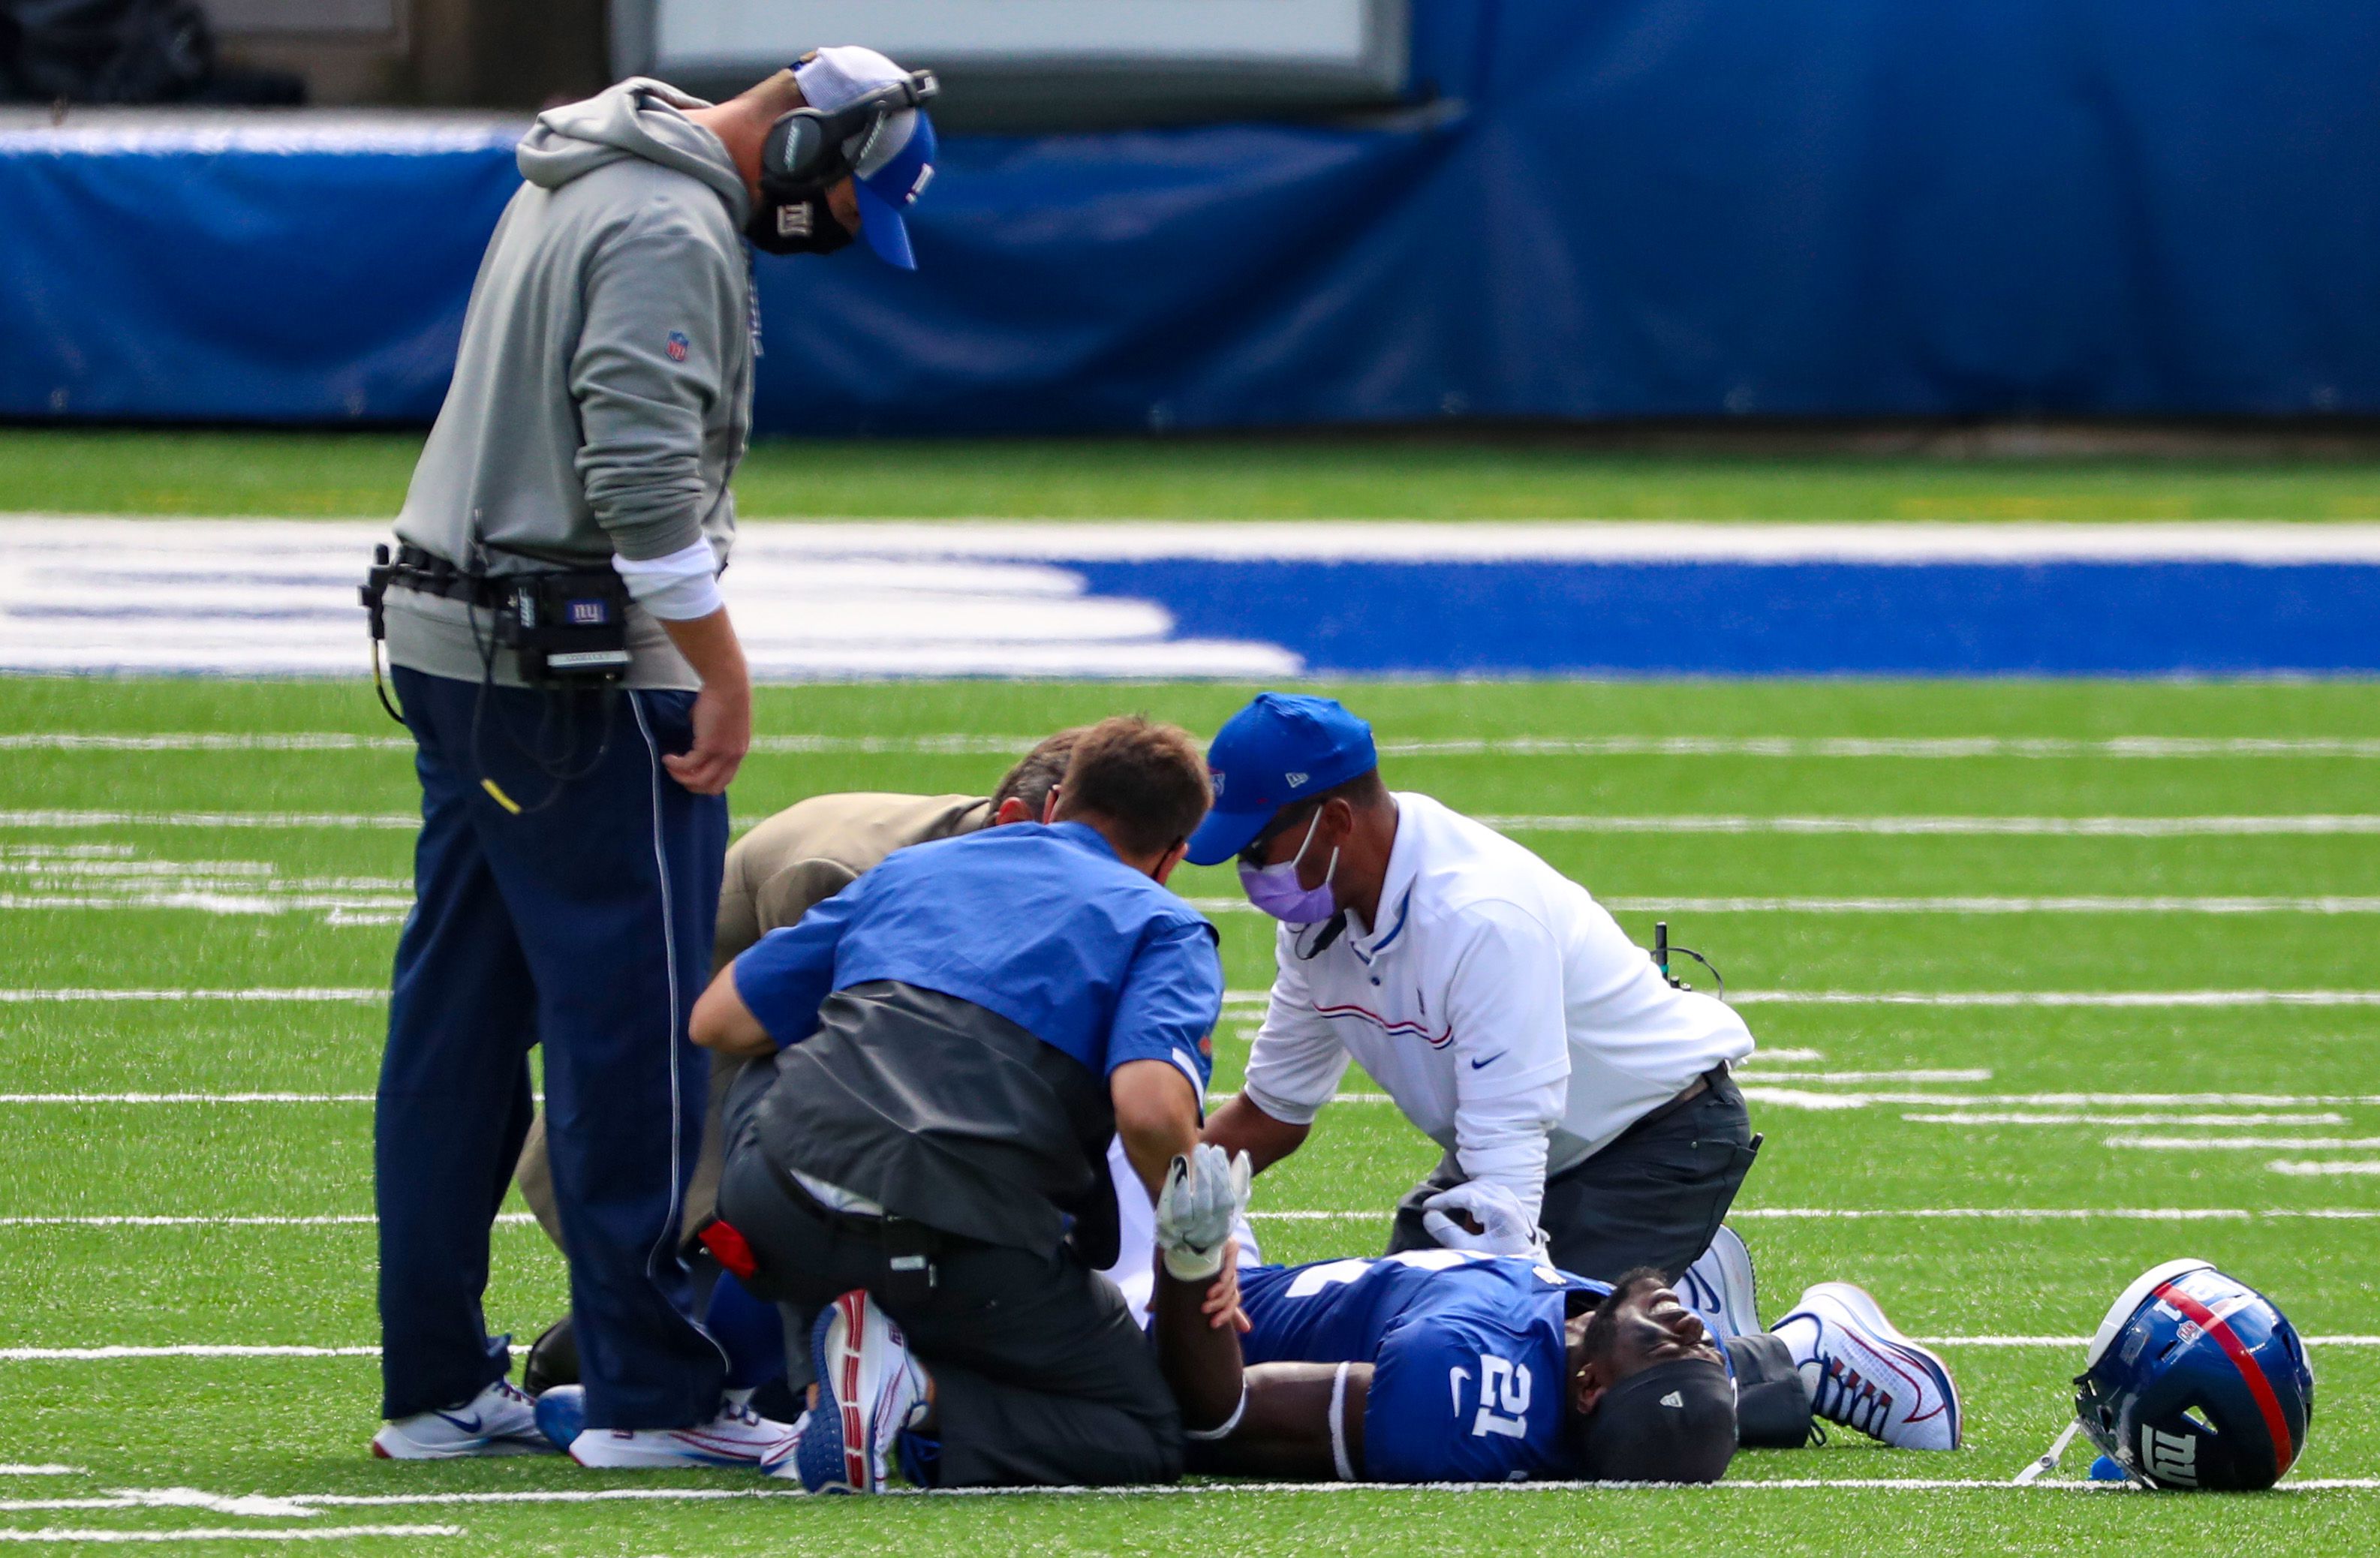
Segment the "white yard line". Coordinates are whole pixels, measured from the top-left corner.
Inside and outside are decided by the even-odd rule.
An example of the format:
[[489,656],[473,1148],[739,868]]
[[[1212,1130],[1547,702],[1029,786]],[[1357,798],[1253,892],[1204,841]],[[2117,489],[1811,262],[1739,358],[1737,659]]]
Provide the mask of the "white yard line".
[[1761,991],[1730,992],[1730,1004],[1897,1005],[1961,1007],[2035,1007],[2123,1008],[2301,1006],[2380,1006],[2380,991],[2304,991],[2244,989],[2157,992],[1925,992]]
[[[2134,761],[2228,759],[2380,758],[2380,738],[2253,736],[2212,737],[2144,736],[2105,738],[1999,736],[1876,737],[1678,736],[1625,735],[1585,736],[1522,735],[1502,737],[1385,739],[1378,744],[1382,756],[1588,757],[1633,756],[1793,759],[1909,759],[1954,760],[1992,757],[2046,760],[2101,758]],[[412,749],[410,737],[333,732],[237,733],[171,732],[105,734],[53,731],[0,734],[0,750],[192,751],[289,752]],[[893,736],[788,734],[755,736],[751,749],[761,754],[1019,755],[1038,742],[1037,736],[942,733]]]
[[2380,1160],[2343,1161],[2306,1161],[2275,1160],[2264,1165],[2269,1172],[2296,1176],[2380,1175]]
[[370,1091],[0,1091],[0,1103],[372,1103]]
[[370,1525],[327,1528],[193,1528],[167,1530],[140,1530],[92,1528],[0,1529],[0,1542],[55,1544],[108,1544],[202,1541],[295,1541],[340,1540],[360,1538],[395,1538],[453,1537],[464,1535],[463,1528],[445,1525]]
[[83,1475],[83,1468],[70,1466],[53,1464],[0,1464],[0,1476],[40,1477]]
[[2104,1144],[2112,1148],[2160,1150],[2264,1150],[2277,1148],[2317,1151],[2380,1150],[2380,1137],[2350,1138],[2295,1138],[2255,1136],[2237,1137],[2192,1137],[2152,1135],[2119,1135],[2107,1138]]
[[2151,1113],[2130,1114],[2110,1114],[1999,1112],[1971,1111],[1946,1113],[1903,1113],[1900,1117],[1906,1123],[1972,1126],[2025,1126],[2185,1125],[2204,1126],[2292,1126],[2338,1125],[2346,1123],[2346,1115],[2335,1113],[2280,1114]]
[[[0,1216],[0,1227],[146,1228],[154,1227],[340,1227],[377,1225],[374,1213],[307,1215],[193,1215],[171,1214],[17,1215]],[[500,1225],[529,1225],[535,1223],[534,1215],[525,1212],[503,1212],[493,1220]]]
[[1880,1209],[1735,1207],[1727,1213],[1728,1220],[1937,1220],[2029,1221],[2249,1222],[2273,1220],[2362,1221],[2380,1220],[2380,1208],[2301,1209],[2181,1208],[1943,1208]]
[[116,827],[150,827],[201,829],[345,829],[418,830],[420,822],[419,813],[289,812],[246,811],[233,812],[30,809],[0,809],[0,829],[56,830]]
[[2240,915],[2266,914],[2380,915],[2380,895],[2296,896],[2070,895],[1606,897],[1599,899],[1607,908],[1621,912],[1658,913],[1938,914],[2173,914]]
[[1668,814],[1662,815],[1558,814],[1554,815],[1480,815],[1475,820],[1506,833],[1574,833],[1596,834],[2137,837],[2380,834],[2380,814],[2326,814],[2150,816],[1815,815],[1785,816]]
[[[1747,1098],[1782,1107],[1829,1110],[1852,1109],[1886,1104],[1925,1107],[2000,1106],[2022,1108],[2245,1108],[2366,1107],[2380,1105],[2380,1095],[2326,1095],[2033,1092],[2029,1093],[1937,1093],[1908,1091],[1867,1091],[1819,1092],[1803,1089],[1765,1086],[1748,1082],[1742,1089]],[[1365,1095],[1342,1095],[1340,1102]]]
[[[1764,1056],[1759,1051],[1738,1074],[1743,1085],[1787,1083],[1841,1085],[1878,1082],[1936,1083],[1961,1083],[1989,1081],[1994,1074],[1987,1068],[1954,1068],[1891,1070],[1852,1070],[1815,1072],[1772,1072],[1757,1068],[1756,1063]],[[1765,1058],[1774,1060],[1780,1057],[1769,1053]]]
[[0,1004],[143,1003],[363,1003],[386,1002],[389,992],[386,988],[298,987],[256,987],[237,989],[111,989],[62,987],[45,988],[0,989]]

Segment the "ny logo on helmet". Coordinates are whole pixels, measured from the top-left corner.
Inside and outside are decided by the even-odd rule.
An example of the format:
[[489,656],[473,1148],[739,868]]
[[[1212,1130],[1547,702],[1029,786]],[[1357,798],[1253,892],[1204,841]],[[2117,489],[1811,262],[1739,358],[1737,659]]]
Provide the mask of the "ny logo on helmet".
[[2198,1480],[2196,1467],[2196,1441],[2190,1436],[2168,1434],[2143,1424],[2141,1429],[2141,1449],[2148,1475],[2162,1481],[2194,1487]]

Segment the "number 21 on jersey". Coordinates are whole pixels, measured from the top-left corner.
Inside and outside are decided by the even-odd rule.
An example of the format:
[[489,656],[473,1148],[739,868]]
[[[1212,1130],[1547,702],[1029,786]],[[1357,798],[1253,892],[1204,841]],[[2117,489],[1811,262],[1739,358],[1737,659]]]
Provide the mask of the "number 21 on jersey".
[[[1479,1357],[1479,1397],[1471,1432],[1475,1438],[1494,1434],[1516,1438],[1526,1438],[1526,1416],[1532,1394],[1532,1374],[1526,1366],[1515,1364],[1499,1356],[1482,1353]],[[1471,1370],[1459,1366],[1449,1369],[1455,1414],[1459,1419]]]

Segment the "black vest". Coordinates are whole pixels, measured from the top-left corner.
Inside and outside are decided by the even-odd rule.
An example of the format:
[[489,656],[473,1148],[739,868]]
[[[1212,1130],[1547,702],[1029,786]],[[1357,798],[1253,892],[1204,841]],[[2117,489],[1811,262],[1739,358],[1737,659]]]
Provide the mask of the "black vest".
[[777,1081],[753,1114],[753,1138],[771,1162],[872,1199],[894,1214],[962,1237],[1047,1253],[1057,1249],[1073,1217],[1076,1251],[1095,1268],[1113,1263],[1119,1240],[1106,1150],[1116,1127],[1107,1078],[1020,1027],[965,1000],[896,981],[880,980],[836,992],[820,1005],[820,1030],[777,1055]]

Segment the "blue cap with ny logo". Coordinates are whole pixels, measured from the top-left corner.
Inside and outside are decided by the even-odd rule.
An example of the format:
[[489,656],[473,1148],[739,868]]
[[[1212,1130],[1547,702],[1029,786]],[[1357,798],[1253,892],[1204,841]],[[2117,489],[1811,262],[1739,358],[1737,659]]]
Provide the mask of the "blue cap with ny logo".
[[1187,859],[1199,866],[1222,863],[1247,846],[1282,809],[1378,768],[1378,757],[1371,726],[1335,700],[1320,697],[1267,691],[1260,694],[1225,723],[1210,746],[1208,758],[1214,792],[1213,808],[1189,841]]

